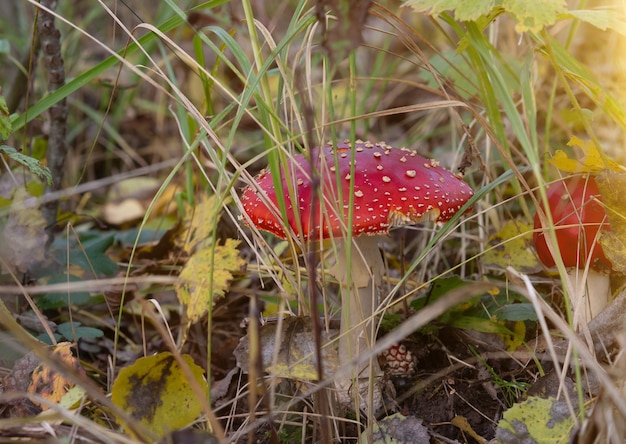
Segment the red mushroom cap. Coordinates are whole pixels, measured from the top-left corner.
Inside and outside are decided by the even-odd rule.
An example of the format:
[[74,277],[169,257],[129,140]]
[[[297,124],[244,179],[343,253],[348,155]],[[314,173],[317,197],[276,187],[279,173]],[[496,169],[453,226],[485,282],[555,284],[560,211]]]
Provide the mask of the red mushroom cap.
[[[471,197],[474,191],[468,185],[454,174],[438,165],[436,161],[425,158],[406,148],[392,148],[383,142],[375,143],[357,141],[354,146],[354,201],[352,227],[354,235],[387,233],[390,227],[415,223],[422,220],[448,221]],[[298,154],[290,160],[287,170],[293,171],[294,177],[290,179],[282,177],[282,186],[287,208],[287,223],[295,233],[299,233],[292,203],[288,191],[287,179],[293,183],[304,240],[313,240],[342,236],[348,220],[352,148],[349,142],[345,141],[335,148],[330,144],[320,148],[316,166],[320,175],[320,186],[323,190],[323,205],[318,202],[317,209],[310,208],[313,189],[309,173],[310,165],[304,155]],[[262,171],[255,180],[264,197],[257,192],[257,188],[245,187],[241,199],[243,208],[257,228],[270,232],[279,237],[285,238],[284,225],[279,214],[276,192],[271,175],[268,171]],[[270,202],[274,208],[270,210],[266,202]],[[341,194],[338,189],[338,179],[340,183]]]
[[[555,232],[559,251],[565,266],[570,267],[584,268],[588,258],[591,258],[590,264],[595,267],[611,267],[610,261],[606,257],[598,240],[598,233],[600,229],[608,230],[610,229],[597,185],[593,177],[577,175],[566,178],[551,185],[546,191],[549,206],[555,227]],[[534,242],[539,258],[545,266],[550,267],[555,266],[555,261],[547,245],[545,237],[550,235],[543,228],[537,213],[534,220]]]

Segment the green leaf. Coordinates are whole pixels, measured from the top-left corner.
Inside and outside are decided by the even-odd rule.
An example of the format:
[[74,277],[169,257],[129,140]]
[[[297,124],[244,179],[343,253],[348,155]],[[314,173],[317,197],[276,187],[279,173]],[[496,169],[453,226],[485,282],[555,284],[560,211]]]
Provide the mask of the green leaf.
[[28,181],[25,185],[26,189],[28,193],[29,194],[34,197],[42,197],[45,191],[45,184],[40,181],[33,178],[33,180]]
[[508,336],[512,336],[514,333],[500,322],[495,320],[471,316],[463,316],[459,317],[452,317],[447,324],[458,328],[468,330],[472,330],[483,333],[488,333]]
[[[523,343],[526,329],[524,321],[536,321],[536,315],[531,304],[517,302],[525,299],[520,295],[512,290],[502,291],[494,285],[493,289],[481,294],[477,294],[458,305],[450,308],[436,319],[437,321],[457,328],[476,331],[500,336],[509,350],[513,350]],[[411,307],[417,311],[424,307],[427,303],[431,303],[453,290],[472,283],[455,276],[435,280],[426,297],[422,297],[410,303]]]
[[[475,281],[466,280],[454,275],[452,276],[436,279],[431,286],[426,296],[418,298],[411,302],[410,306],[416,311],[421,309],[428,304],[431,304],[455,289],[465,286],[472,285]],[[467,300],[457,306],[450,309],[439,319],[442,322],[448,322],[449,318],[449,313],[454,312],[458,314],[466,312],[476,306],[481,304],[481,308],[477,311],[484,313],[484,305],[486,301],[481,302],[481,298],[492,299],[491,292],[475,294]],[[498,294],[500,291],[495,284],[493,290],[493,294]]]
[[456,20],[462,21],[477,20],[480,16],[487,15],[496,4],[495,0],[474,1],[460,0],[407,0],[404,4],[412,8],[419,13],[425,13],[436,17],[443,12],[450,10],[454,11]]
[[[38,340],[48,345],[53,345],[52,341],[47,333],[42,333],[37,336]],[[53,335],[57,343],[62,341],[63,337],[63,336],[57,333],[54,333]]]
[[[166,229],[154,229],[148,228],[140,229],[135,227],[127,230],[117,231],[115,235],[115,241],[125,245],[133,245],[136,243],[139,245],[147,243],[156,243],[164,236],[167,231]],[[159,218],[159,225],[165,223]]]
[[[48,185],[52,185],[52,177],[48,168],[32,157],[23,154],[19,152],[14,148],[6,145],[0,145],[0,153],[4,153],[12,159],[28,168],[33,173],[37,175],[41,179],[47,181]],[[0,110],[0,135],[4,135],[3,119],[1,116],[4,113]]]
[[515,303],[506,305],[496,310],[494,314],[499,320],[516,321],[537,321],[537,315],[532,303]]
[[87,393],[85,389],[79,386],[75,386],[68,391],[63,397],[59,403],[60,406],[66,409],[75,409],[79,408]]
[[623,13],[618,10],[606,9],[600,9],[596,10],[571,10],[564,14],[564,18],[575,18],[592,25],[603,31],[611,30],[620,34],[626,37],[626,20]]
[[[2,54],[6,55],[10,54],[11,47],[10,42],[8,39],[0,39],[0,54]],[[4,100],[2,99],[0,99],[0,100]]]
[[[91,299],[90,293],[85,291],[74,291],[72,292],[55,292],[47,293],[38,300],[38,306],[42,309],[49,309],[62,307],[66,307],[72,305],[83,305],[89,303]],[[74,275],[55,275],[47,282],[50,284],[73,282],[79,282],[83,279]]]
[[521,32],[529,31],[535,33],[540,31],[547,26],[554,24],[558,20],[558,15],[567,12],[565,0],[503,0],[502,5],[506,11],[512,15],[517,20],[516,31]]
[[535,33],[555,23],[560,15],[567,12],[565,0],[407,0],[404,4],[413,8],[416,12],[429,14],[435,17],[445,11],[453,11],[456,21],[475,21],[482,17],[487,15],[496,7],[500,6],[506,12],[512,15],[517,20],[516,31],[521,32],[529,31]]
[[115,274],[118,270],[118,265],[106,255],[106,250],[115,242],[115,232],[106,233],[96,232],[90,232],[86,235],[81,232],[81,245],[75,243],[73,248],[71,248],[69,258],[71,264],[77,265],[86,271],[109,276]]
[[68,340],[74,342],[81,338],[97,338],[103,336],[103,332],[100,330],[95,328],[83,326],[80,322],[68,322],[57,325],[57,330],[60,334]]
[[11,133],[12,129],[11,122],[9,118],[9,111],[4,96],[0,95],[0,137],[3,139],[7,139]]
[[[152,356],[138,359],[135,363],[121,370],[112,387],[112,401],[115,405],[129,413],[132,417],[152,430],[158,437],[162,437],[171,431],[188,425],[201,414],[201,405],[191,385],[181,367],[171,353],[166,352]],[[183,359],[191,371],[196,382],[207,395],[208,387],[203,375],[203,370],[195,364],[190,355],[183,355]],[[128,430],[131,435],[133,430]]]

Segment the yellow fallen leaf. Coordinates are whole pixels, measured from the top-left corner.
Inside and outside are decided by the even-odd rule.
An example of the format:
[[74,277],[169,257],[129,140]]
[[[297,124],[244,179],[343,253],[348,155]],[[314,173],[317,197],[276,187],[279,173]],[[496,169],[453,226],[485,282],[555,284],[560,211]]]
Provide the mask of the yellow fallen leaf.
[[204,241],[210,237],[217,221],[221,207],[217,201],[216,195],[208,197],[201,197],[199,201],[186,208],[184,221],[181,227],[181,236],[175,240],[176,244],[184,249],[185,252],[191,254],[199,243]]
[[463,416],[457,415],[451,420],[451,424],[456,427],[465,432],[475,440],[480,443],[486,443],[487,440],[480,436],[472,427],[467,418]]
[[604,231],[601,236],[600,241],[605,255],[611,262],[613,270],[622,273],[626,273],[626,237],[620,236],[616,233],[608,231]]
[[[165,352],[156,355],[138,359],[135,363],[121,370],[112,387],[112,400],[115,405],[129,413],[133,418],[146,426],[158,436],[162,437],[173,430],[186,426],[199,416],[201,412],[201,406],[197,396],[179,364],[171,353]],[[208,392],[208,386],[204,378],[202,368],[196,365],[190,355],[183,355],[183,359],[190,369],[196,381],[204,390]]]
[[499,231],[490,237],[488,242],[491,248],[486,251],[482,257],[483,265],[504,269],[510,266],[526,273],[531,273],[541,269],[541,265],[538,261],[537,257],[533,250],[532,242],[532,235],[533,229],[531,225],[520,221],[512,220],[504,224]]
[[507,351],[513,352],[524,344],[524,340],[526,333],[526,324],[522,321],[515,321],[512,328],[513,335],[502,335],[503,342],[507,349]]
[[531,396],[525,401],[517,403],[503,413],[503,418],[499,421],[496,436],[498,442],[564,443],[571,441],[575,423],[564,401],[558,401],[553,398],[541,398]]

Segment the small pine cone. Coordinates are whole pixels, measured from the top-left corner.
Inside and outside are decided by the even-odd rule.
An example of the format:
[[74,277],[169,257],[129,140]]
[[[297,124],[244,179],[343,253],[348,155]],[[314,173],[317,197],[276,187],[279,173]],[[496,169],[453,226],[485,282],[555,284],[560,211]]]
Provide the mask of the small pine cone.
[[414,359],[412,353],[402,344],[397,344],[390,347],[382,353],[384,359],[383,368],[387,375],[397,377],[408,377],[413,375],[416,371]]

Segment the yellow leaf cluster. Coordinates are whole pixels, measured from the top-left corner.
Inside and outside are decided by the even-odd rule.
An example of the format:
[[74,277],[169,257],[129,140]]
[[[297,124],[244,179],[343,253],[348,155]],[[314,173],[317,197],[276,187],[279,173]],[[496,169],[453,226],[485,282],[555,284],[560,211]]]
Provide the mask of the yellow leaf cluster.
[[182,282],[176,288],[179,301],[186,305],[188,321],[194,322],[204,315],[210,306],[214,304],[215,296],[223,296],[233,277],[231,272],[242,269],[245,262],[239,255],[237,248],[239,241],[232,239],[227,239],[224,245],[209,245],[197,251],[187,262],[180,275]]
[[548,161],[560,170],[569,173],[578,173],[597,174],[607,170],[623,172],[625,168],[604,154],[600,148],[592,140],[584,141],[573,135],[567,145],[571,147],[576,147],[581,150],[583,155],[581,159],[569,158],[565,152],[561,150],[557,150],[554,157]]
[[228,238],[223,245],[217,245],[212,242],[207,242],[211,235],[219,216],[219,207],[214,196],[202,199],[192,207],[188,208],[184,223],[186,236],[184,240],[179,240],[181,248],[190,256],[180,275],[181,280],[176,286],[176,290],[179,301],[187,307],[187,318],[189,322],[194,322],[200,319],[214,303],[216,296],[223,296],[233,277],[231,272],[241,270],[246,262],[240,257],[237,247],[240,241]]
[[626,201],[623,196],[626,195],[626,174],[608,171],[596,177],[596,181],[601,194],[606,213],[610,226],[610,231],[603,230],[600,241],[604,253],[611,262],[613,270],[622,273],[626,273]]

